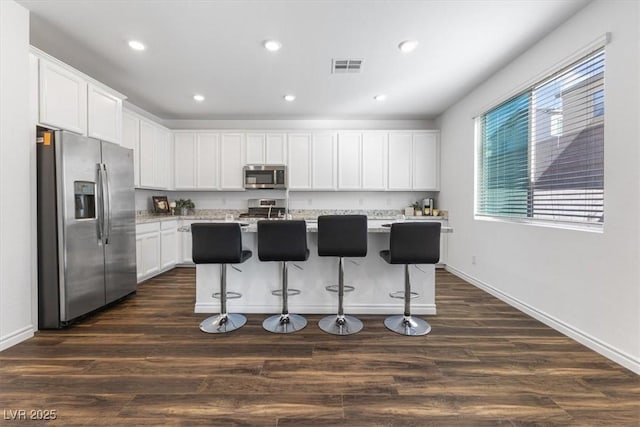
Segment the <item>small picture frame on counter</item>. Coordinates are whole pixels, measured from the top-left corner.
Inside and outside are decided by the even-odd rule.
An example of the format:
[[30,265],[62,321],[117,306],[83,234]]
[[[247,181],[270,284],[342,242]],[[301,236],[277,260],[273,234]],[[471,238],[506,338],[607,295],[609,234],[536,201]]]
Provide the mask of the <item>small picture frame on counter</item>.
[[152,196],[153,204],[153,209],[154,213],[168,214],[170,212],[169,208],[169,204],[168,200],[166,196]]

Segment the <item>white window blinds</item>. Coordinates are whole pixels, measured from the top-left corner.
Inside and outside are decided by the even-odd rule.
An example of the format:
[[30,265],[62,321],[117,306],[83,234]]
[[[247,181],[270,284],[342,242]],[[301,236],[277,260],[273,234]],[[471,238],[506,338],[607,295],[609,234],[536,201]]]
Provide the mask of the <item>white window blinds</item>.
[[476,214],[482,216],[514,217],[567,222],[604,223],[604,83],[605,55],[603,47],[480,116],[480,127],[477,171]]

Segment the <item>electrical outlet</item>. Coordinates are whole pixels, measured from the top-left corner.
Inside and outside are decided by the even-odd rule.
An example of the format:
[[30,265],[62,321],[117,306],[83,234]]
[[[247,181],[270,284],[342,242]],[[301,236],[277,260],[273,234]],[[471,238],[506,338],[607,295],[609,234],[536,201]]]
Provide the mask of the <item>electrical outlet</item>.
[[474,255],[472,255],[471,260],[472,265],[476,265],[476,256]]
[[313,205],[312,204],[312,199],[308,199],[307,201],[309,206]]
[[359,199],[359,206],[363,206],[363,199]]

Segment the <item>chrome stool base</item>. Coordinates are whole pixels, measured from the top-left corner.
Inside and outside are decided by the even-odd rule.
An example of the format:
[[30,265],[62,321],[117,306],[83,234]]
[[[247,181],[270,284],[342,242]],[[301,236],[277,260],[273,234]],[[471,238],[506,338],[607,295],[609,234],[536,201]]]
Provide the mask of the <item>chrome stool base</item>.
[[355,334],[363,329],[363,322],[353,316],[347,315],[340,316],[330,315],[321,319],[318,324],[320,329],[327,333],[335,335],[340,335],[342,336]]
[[247,323],[247,318],[241,314],[232,313],[227,315],[220,314],[209,317],[200,323],[200,330],[203,332],[216,334],[230,332],[240,328]]
[[277,314],[269,317],[263,321],[263,328],[268,331],[274,333],[279,333],[283,334],[296,332],[303,329],[307,326],[307,321],[303,316],[296,314]]
[[395,315],[386,318],[384,321],[385,326],[390,330],[399,334],[407,336],[422,336],[428,334],[431,330],[431,325],[423,319],[411,316]]

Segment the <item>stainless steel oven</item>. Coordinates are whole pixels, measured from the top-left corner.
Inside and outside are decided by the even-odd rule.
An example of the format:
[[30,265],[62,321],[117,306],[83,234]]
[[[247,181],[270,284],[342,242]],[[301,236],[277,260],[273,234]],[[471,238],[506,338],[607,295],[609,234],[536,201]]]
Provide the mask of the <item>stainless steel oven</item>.
[[286,166],[282,165],[247,165],[243,168],[244,180],[244,189],[286,189]]

